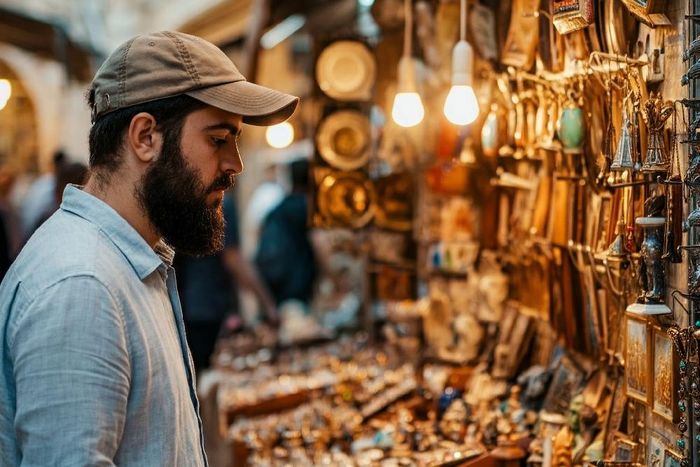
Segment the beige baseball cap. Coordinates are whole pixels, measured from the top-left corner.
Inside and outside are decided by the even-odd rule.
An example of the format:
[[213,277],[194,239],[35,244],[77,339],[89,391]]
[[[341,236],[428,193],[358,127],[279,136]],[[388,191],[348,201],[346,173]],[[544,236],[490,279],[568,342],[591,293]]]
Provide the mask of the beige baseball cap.
[[242,116],[244,123],[262,126],[274,125],[287,119],[294,113],[300,98],[248,82],[225,53],[213,44],[201,38],[180,32],[164,31],[137,36],[119,46],[107,59],[98,70],[90,86],[95,95],[92,117],[93,122],[101,116],[115,110],[176,95],[186,94],[210,105]]

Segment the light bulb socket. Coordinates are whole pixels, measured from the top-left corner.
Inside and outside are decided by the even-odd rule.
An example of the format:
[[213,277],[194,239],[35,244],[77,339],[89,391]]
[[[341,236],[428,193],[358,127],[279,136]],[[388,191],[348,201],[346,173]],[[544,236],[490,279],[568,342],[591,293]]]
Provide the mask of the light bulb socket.
[[471,86],[472,82],[473,54],[473,50],[469,43],[464,40],[460,40],[454,45],[452,56],[452,85],[466,85]]
[[417,92],[416,69],[415,61],[409,56],[402,56],[400,59],[398,69],[398,92]]

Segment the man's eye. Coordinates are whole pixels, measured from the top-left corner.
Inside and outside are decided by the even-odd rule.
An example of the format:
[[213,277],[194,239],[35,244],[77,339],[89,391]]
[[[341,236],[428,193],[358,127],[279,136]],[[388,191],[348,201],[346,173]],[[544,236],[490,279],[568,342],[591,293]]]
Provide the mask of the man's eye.
[[225,145],[227,141],[225,138],[220,138],[212,137],[211,139],[213,144],[218,147]]

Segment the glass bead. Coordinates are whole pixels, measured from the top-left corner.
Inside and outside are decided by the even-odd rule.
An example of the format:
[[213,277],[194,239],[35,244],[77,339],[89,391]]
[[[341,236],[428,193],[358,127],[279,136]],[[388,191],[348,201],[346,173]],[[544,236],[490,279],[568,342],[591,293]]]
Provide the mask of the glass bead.
[[679,364],[679,368],[682,370],[685,370],[687,367],[687,363],[683,360],[681,360]]
[[685,412],[686,408],[685,402],[683,401],[679,401],[678,404],[679,409],[681,412]]
[[682,450],[685,449],[686,444],[685,439],[681,439],[683,438],[677,440],[677,444],[678,448]]
[[700,443],[700,435],[696,435],[695,439],[696,441],[696,442]]
[[700,411],[700,402],[697,401],[693,403],[693,408],[696,412],[699,411]]
[[689,463],[688,459],[682,459],[680,463],[680,466],[683,467],[690,467],[690,463]]
[[688,427],[686,423],[684,422],[680,422],[678,426],[678,428],[681,433],[685,433],[687,431]]
[[695,382],[694,381],[691,385],[691,390],[696,391],[698,387],[697,383]]
[[695,327],[698,328],[700,328],[700,320],[697,320],[695,323]]

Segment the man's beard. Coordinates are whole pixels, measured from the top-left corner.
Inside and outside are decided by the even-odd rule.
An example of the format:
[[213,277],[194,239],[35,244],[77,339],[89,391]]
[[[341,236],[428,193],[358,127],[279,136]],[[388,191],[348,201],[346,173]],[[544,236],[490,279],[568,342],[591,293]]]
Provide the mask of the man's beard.
[[172,133],[165,131],[162,152],[142,178],[141,186],[136,188],[137,199],[145,210],[152,224],[167,243],[178,251],[189,255],[202,256],[223,250],[225,223],[221,201],[212,206],[207,205],[207,196],[213,192],[225,190],[233,186],[234,178],[230,175],[219,176],[210,186],[205,187],[197,171],[188,164],[181,150],[179,132]]

